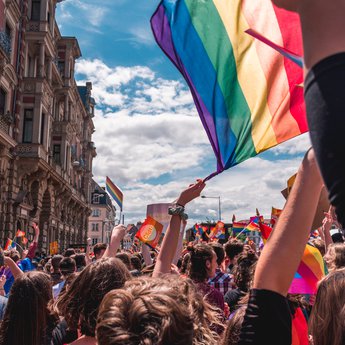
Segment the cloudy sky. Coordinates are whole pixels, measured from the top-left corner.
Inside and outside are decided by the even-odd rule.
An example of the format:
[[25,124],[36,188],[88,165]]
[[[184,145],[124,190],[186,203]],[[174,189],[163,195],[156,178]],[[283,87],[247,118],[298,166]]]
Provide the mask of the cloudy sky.
[[[90,80],[93,84],[93,95],[97,103],[97,109],[94,121],[96,129],[93,138],[97,148],[97,156],[94,162],[93,172],[95,180],[104,186],[106,174],[124,191],[124,203],[125,223],[134,222],[145,218],[146,204],[173,201],[182,189],[197,178],[203,178],[216,170],[216,161],[185,82],[155,43],[150,29],[149,20],[159,2],[158,0],[67,0],[57,5],[57,19],[62,35],[78,37],[83,56],[78,61],[76,69],[76,80],[82,84]],[[309,143],[308,135],[303,135],[243,163],[225,172],[209,181],[204,191],[204,196],[221,196],[222,221],[230,221],[234,213],[238,219],[254,215],[257,207],[264,216],[269,216],[272,205],[279,208],[284,205],[284,199],[279,192],[285,188],[287,178],[294,174]],[[218,199],[197,199],[188,206],[191,223],[217,219],[218,213]]]

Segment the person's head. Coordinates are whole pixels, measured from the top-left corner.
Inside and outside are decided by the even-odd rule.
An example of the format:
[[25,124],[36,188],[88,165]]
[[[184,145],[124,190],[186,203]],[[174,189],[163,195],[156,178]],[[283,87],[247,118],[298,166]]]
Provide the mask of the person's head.
[[137,255],[133,255],[130,257],[130,261],[132,269],[138,270],[140,272],[142,269],[142,264],[140,259]]
[[71,248],[67,248],[69,249],[66,249],[64,253],[64,257],[70,257],[75,254],[75,249]]
[[61,255],[54,255],[51,259],[51,265],[52,273],[57,273],[61,272],[59,270],[59,265],[61,261],[64,257]]
[[217,265],[217,257],[213,249],[209,245],[203,244],[197,244],[191,249],[190,254],[190,259],[188,271],[188,275],[193,281],[198,282],[205,282],[209,278],[214,277],[216,271]]
[[84,254],[79,253],[74,255],[71,258],[75,260],[77,269],[78,272],[82,270],[86,265],[86,261],[85,256]]
[[345,273],[345,269],[340,269],[330,273],[320,281],[315,301],[309,321],[309,332],[313,339],[313,345],[326,345],[330,344],[335,345],[341,345],[345,343]]
[[113,258],[103,258],[87,266],[71,283],[65,293],[58,297],[55,303],[54,308],[60,315],[64,317],[70,330],[77,330],[80,326],[81,334],[88,336],[94,336],[95,332],[96,320],[99,306],[105,294],[112,290],[121,288],[127,280],[131,277],[129,272],[125,265],[120,260]]
[[130,255],[128,253],[124,252],[121,252],[116,254],[116,258],[117,258],[123,262],[126,266],[128,270],[129,270],[133,269],[131,267],[131,262]]
[[223,339],[222,345],[237,345],[239,340],[240,340],[240,334],[242,325],[244,318],[246,307],[242,306],[236,310],[232,316],[228,323],[224,334]]
[[51,314],[48,308],[48,303],[52,297],[52,289],[50,276],[42,272],[35,272],[31,271],[23,274],[16,278],[12,286],[3,320],[0,327],[0,344],[23,345],[35,345],[44,343],[45,333],[48,323],[52,326],[55,319]]
[[327,266],[330,271],[341,268],[345,267],[345,243],[335,243],[330,245],[329,245],[328,249],[324,257],[325,263],[326,261]]
[[233,264],[235,264],[236,260],[236,258],[239,254],[243,252],[244,246],[243,242],[240,241],[236,239],[231,239],[224,245],[225,255],[226,253],[226,258],[228,265]]
[[209,245],[211,246],[216,254],[217,258],[217,265],[219,266],[223,263],[225,256],[225,252],[223,247],[220,243],[212,242]]
[[201,295],[197,294],[194,285],[187,279],[176,279],[176,277],[167,276],[162,278],[151,278],[137,279],[127,282],[122,289],[109,292],[103,300],[98,315],[96,333],[98,345],[111,345],[115,344],[124,345],[147,344],[162,345],[166,344],[185,345],[218,344],[219,338],[210,328],[209,324],[217,323],[217,315],[210,305],[205,301]]
[[190,252],[188,252],[183,256],[180,270],[180,274],[186,274],[188,269],[189,264],[191,255],[190,256]]
[[325,254],[325,243],[323,239],[319,238],[314,238],[316,239],[311,240],[311,244],[320,251],[321,255],[324,256]]
[[107,247],[107,244],[103,243],[97,243],[93,248],[93,252],[95,256],[96,261],[97,260],[101,258],[102,258]]
[[17,262],[21,257],[19,252],[15,249],[12,249],[4,251],[4,256],[8,256],[9,257],[15,262]]
[[62,259],[59,264],[59,269],[62,275],[66,277],[67,276],[75,272],[76,272],[76,264],[75,260],[70,257],[66,257]]
[[233,273],[234,275],[234,281],[237,286],[241,291],[246,292],[248,291],[251,285],[253,278],[256,265],[258,258],[256,254],[252,249],[248,251],[244,251],[238,255],[236,264],[235,264]]

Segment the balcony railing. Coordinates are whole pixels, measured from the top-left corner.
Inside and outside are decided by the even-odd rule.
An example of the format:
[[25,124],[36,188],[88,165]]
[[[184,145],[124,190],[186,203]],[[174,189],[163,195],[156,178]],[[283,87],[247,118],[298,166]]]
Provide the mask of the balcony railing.
[[11,39],[10,35],[3,31],[0,31],[0,45],[4,52],[9,56],[11,53]]

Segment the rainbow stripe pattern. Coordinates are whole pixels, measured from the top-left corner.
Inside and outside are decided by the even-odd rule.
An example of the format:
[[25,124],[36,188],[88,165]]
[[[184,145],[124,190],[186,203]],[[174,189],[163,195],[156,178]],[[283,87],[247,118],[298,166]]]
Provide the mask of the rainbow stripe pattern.
[[289,290],[289,293],[296,294],[316,294],[318,281],[320,280],[327,274],[325,264],[323,260],[322,256],[318,249],[309,244],[307,244],[302,258]]
[[205,0],[201,2],[197,0],[162,0],[151,19],[151,27],[157,43],[179,70],[189,85],[199,114],[212,146],[217,160],[217,171],[209,176],[209,178],[255,155],[308,130],[303,99],[303,89],[297,86],[303,82],[303,71],[299,66],[270,47],[244,32],[251,29],[261,33],[264,37],[298,55],[302,55],[302,38],[298,15],[275,7],[270,0]]
[[114,184],[108,176],[106,178],[106,189],[111,196],[114,200],[119,206],[121,211],[122,211],[123,207],[123,194],[121,190]]

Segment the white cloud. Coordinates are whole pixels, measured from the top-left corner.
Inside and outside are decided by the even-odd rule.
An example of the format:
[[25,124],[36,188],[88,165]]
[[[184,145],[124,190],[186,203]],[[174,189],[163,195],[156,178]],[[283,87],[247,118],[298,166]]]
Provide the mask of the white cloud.
[[[94,121],[96,128],[93,138],[96,144],[98,154],[94,162],[93,176],[99,183],[103,183],[106,175],[110,176],[124,191],[125,198],[124,205],[126,216],[126,222],[135,222],[144,218],[147,204],[159,202],[170,202],[177,198],[182,189],[187,186],[197,177],[205,177],[216,165],[212,150],[198,116],[190,94],[185,84],[177,80],[168,80],[161,78],[151,69],[143,66],[125,67],[110,67],[100,60],[80,60],[76,68],[81,84],[88,80],[93,81],[93,95],[98,103],[98,107]],[[293,158],[295,154],[304,152],[308,142],[307,136],[301,136],[272,150],[276,156],[276,160],[263,159],[261,155],[246,161],[238,166],[224,172],[208,182],[204,194],[210,196],[221,196],[221,201],[223,220],[230,221],[234,212],[239,219],[254,215],[256,207],[267,217],[272,206],[282,207],[285,201],[280,192],[286,185],[286,180],[296,172],[301,158]],[[191,223],[218,217],[218,199],[200,199],[191,203],[189,208]],[[289,155],[290,159],[280,159],[280,154]]]

